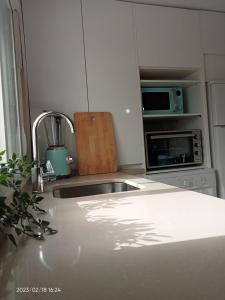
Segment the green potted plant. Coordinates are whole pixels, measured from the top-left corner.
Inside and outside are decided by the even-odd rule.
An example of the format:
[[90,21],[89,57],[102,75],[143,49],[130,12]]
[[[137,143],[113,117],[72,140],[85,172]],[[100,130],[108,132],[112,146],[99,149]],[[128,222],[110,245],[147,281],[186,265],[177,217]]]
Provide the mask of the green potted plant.
[[[35,162],[30,162],[26,156],[24,156],[17,158],[16,154],[13,154],[6,164],[1,164],[0,171],[0,186],[5,187],[12,191],[12,196],[8,197],[0,190],[0,234],[6,239],[10,239],[15,246],[17,245],[15,235],[19,236],[23,234],[37,239],[44,240],[44,236],[47,234],[54,234],[58,232],[51,228],[48,221],[35,217],[34,214],[44,214],[47,212],[39,207],[39,203],[44,199],[37,194],[27,192],[23,190],[23,183],[26,178],[31,175],[31,169],[35,164]],[[0,163],[5,152],[5,151],[1,151],[0,154]]]

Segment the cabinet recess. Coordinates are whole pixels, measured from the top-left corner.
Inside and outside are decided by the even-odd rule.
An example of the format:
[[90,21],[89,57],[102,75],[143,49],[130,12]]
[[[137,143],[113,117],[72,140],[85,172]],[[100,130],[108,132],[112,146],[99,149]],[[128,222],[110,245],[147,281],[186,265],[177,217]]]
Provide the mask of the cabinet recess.
[[[166,88],[175,87],[182,88],[183,98],[183,106],[184,110],[183,113],[169,113],[165,114],[161,113],[157,114],[143,114],[143,122],[144,136],[145,132],[164,131],[178,131],[193,130],[197,129],[201,130],[202,135],[203,153],[204,160],[201,167],[210,167],[211,165],[209,142],[208,123],[208,118],[204,76],[200,69],[168,69],[142,67],[140,70],[140,84],[141,88],[151,87],[154,88]],[[172,169],[168,166],[167,170],[159,170],[156,172],[162,172],[169,171]],[[199,166],[195,167],[199,169]]]

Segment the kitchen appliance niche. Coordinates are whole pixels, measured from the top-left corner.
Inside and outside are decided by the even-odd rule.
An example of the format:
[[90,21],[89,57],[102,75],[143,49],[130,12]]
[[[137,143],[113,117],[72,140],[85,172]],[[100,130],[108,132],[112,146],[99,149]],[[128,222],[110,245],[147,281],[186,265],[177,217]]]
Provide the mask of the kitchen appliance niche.
[[[147,87],[161,89],[165,88],[170,89],[178,87],[182,89],[183,97],[183,112],[175,113],[168,112],[170,113],[143,114],[143,125],[144,137],[148,131],[149,132],[159,131],[160,132],[194,130],[199,130],[201,133],[202,150],[203,154],[202,162],[200,164],[191,166],[183,166],[173,167],[173,171],[175,170],[211,167],[211,163],[209,141],[208,118],[206,95],[204,73],[201,69],[190,69],[182,68],[178,69],[168,68],[163,69],[159,68],[142,67],[139,69],[140,73],[140,83],[141,91]],[[147,154],[146,157],[146,174],[171,171],[171,167],[165,168],[157,168],[153,170],[148,168],[147,159]]]

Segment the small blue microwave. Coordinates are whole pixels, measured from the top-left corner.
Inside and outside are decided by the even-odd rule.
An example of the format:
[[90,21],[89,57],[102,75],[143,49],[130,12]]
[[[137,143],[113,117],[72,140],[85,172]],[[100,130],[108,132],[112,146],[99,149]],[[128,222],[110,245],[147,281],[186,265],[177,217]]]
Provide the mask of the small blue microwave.
[[178,114],[183,113],[183,97],[182,88],[180,87],[142,87],[141,92],[142,90],[142,101],[143,113],[144,115],[159,114]]

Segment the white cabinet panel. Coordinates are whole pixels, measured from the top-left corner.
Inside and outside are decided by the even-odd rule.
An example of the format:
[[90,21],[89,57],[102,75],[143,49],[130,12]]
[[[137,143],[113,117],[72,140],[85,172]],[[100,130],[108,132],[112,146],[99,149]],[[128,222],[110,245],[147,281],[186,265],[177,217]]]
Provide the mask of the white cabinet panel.
[[[225,54],[223,55],[218,55],[209,54],[205,55],[205,71],[206,81],[225,81]],[[224,29],[225,31],[225,26]]]
[[[212,116],[213,126],[224,125],[225,125],[225,84],[212,84],[211,87],[211,102]],[[225,134],[225,129],[224,132]]]
[[137,35],[138,57],[139,65],[142,66],[169,67],[199,67],[202,63],[202,58],[200,42],[200,33],[198,15],[196,11],[182,9],[136,4],[135,7],[135,19]]
[[[33,119],[44,110],[55,110],[66,114],[72,117],[74,111],[88,111],[86,82],[85,75],[85,66],[82,29],[81,8],[80,0],[23,0],[23,8],[25,32],[28,73],[29,94],[31,109],[31,115]],[[39,146],[42,159],[48,146],[45,132],[42,125],[39,132],[40,138],[40,142]],[[75,152],[74,138],[71,134],[66,132],[66,144],[69,148],[70,152],[73,157]]]
[[204,53],[223,54],[225,54],[225,13],[207,12],[200,12],[200,20],[201,34],[202,48]]
[[225,128],[223,127],[214,127],[213,130],[214,139],[212,145],[214,153],[214,169],[216,170],[218,177],[217,176],[218,181],[218,185],[219,195],[220,197],[225,199]]
[[35,115],[44,109],[60,111],[70,115],[75,111],[87,111],[87,95],[85,78],[83,40],[82,31],[81,6],[79,0],[23,0],[23,6],[25,29],[26,47],[28,68],[29,88],[32,114]]
[[146,177],[156,181],[162,182],[166,184],[198,192],[214,196],[217,196],[216,175],[214,170],[212,169],[198,169],[194,170],[189,170],[176,172],[172,172],[157,174],[147,175]]
[[132,5],[111,0],[83,0],[84,29],[85,46],[87,69],[87,76],[88,90],[90,105],[90,111],[107,111],[111,112],[113,116],[118,155],[119,165],[144,163],[144,150],[140,87],[136,60],[133,30]]

